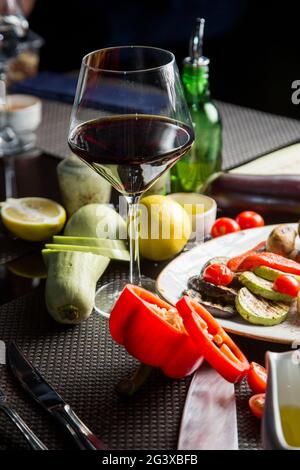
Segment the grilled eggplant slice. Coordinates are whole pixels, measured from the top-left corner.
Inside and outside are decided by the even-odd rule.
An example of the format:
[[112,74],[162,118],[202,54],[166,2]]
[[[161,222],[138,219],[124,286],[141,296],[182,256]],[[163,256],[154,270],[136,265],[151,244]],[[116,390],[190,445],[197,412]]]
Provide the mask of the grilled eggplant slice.
[[286,319],[289,309],[289,305],[282,302],[274,302],[260,298],[260,299],[254,295],[244,286],[239,292],[236,298],[236,308],[239,314],[248,322],[256,325],[271,326],[281,323]]
[[237,293],[235,289],[228,287],[221,286],[217,286],[213,284],[206,281],[198,276],[192,276],[188,281],[188,289],[192,289],[200,293],[203,298],[213,302],[217,299],[217,303],[224,303],[227,305],[235,305],[235,300]]
[[195,300],[209,311],[214,317],[219,318],[228,319],[236,315],[237,311],[233,305],[223,305],[214,301],[204,300],[199,292],[192,289],[187,289],[183,294],[188,296]]
[[273,290],[272,286],[273,286],[272,282],[266,280],[259,277],[251,271],[246,271],[241,274],[239,278],[240,282],[252,292],[252,293],[273,301],[292,302],[294,299],[294,297]]

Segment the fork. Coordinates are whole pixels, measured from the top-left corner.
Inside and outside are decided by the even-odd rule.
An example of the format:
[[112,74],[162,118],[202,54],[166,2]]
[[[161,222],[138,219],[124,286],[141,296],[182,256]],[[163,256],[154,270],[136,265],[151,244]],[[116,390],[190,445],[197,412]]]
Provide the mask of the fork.
[[26,439],[33,450],[48,450],[47,448],[39,439],[28,426],[25,422],[19,415],[16,411],[6,404],[6,397],[3,391],[0,388],[0,408],[4,413],[13,423],[21,432]]

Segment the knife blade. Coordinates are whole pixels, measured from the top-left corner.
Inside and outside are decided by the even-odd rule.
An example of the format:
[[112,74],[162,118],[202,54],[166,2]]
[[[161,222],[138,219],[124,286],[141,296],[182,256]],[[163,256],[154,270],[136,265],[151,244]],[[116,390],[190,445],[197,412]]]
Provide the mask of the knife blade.
[[74,412],[71,408],[44,378],[40,373],[23,355],[21,351],[14,342],[8,344],[6,349],[8,365],[15,376],[25,390],[33,398],[58,421],[69,434],[81,450],[106,450],[105,446],[85,425]]
[[237,416],[234,385],[228,382],[217,372],[205,363],[194,374],[187,396],[181,422],[178,443],[178,450],[238,450]]

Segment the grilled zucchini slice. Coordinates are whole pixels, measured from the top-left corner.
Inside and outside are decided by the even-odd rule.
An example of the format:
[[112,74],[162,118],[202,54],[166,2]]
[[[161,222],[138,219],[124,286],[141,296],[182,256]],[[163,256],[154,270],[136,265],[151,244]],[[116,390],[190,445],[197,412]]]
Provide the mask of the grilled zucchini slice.
[[271,326],[281,323],[286,319],[289,309],[289,305],[282,302],[273,302],[262,298],[258,298],[254,295],[245,287],[240,289],[240,290],[236,299],[236,308],[239,314],[248,322],[256,325]]

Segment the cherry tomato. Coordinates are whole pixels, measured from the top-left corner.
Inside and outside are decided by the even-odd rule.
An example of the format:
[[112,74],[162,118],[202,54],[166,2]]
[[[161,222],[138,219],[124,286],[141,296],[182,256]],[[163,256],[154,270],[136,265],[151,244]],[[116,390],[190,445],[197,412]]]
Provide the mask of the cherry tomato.
[[300,289],[300,284],[296,278],[290,275],[279,275],[274,282],[273,287],[273,289],[281,293],[289,295],[295,297],[297,296]]
[[226,217],[223,217],[216,220],[212,227],[211,232],[212,237],[215,238],[229,233],[236,232],[240,230],[240,226],[239,225],[234,219]]
[[242,230],[251,228],[260,227],[264,226],[264,221],[263,217],[259,214],[253,211],[243,211],[236,217],[236,221],[240,226]]
[[267,381],[267,372],[265,368],[255,362],[250,363],[250,368],[248,372],[247,378],[249,386],[255,394],[263,393],[266,391]]
[[204,270],[203,275],[203,279],[206,281],[216,285],[226,286],[230,284],[232,281],[234,276],[232,272],[226,265],[220,264],[211,264]]
[[260,393],[262,394],[257,394],[252,396],[249,400],[249,406],[251,411],[253,415],[259,419],[261,419],[263,415],[264,408],[265,402],[265,393]]

